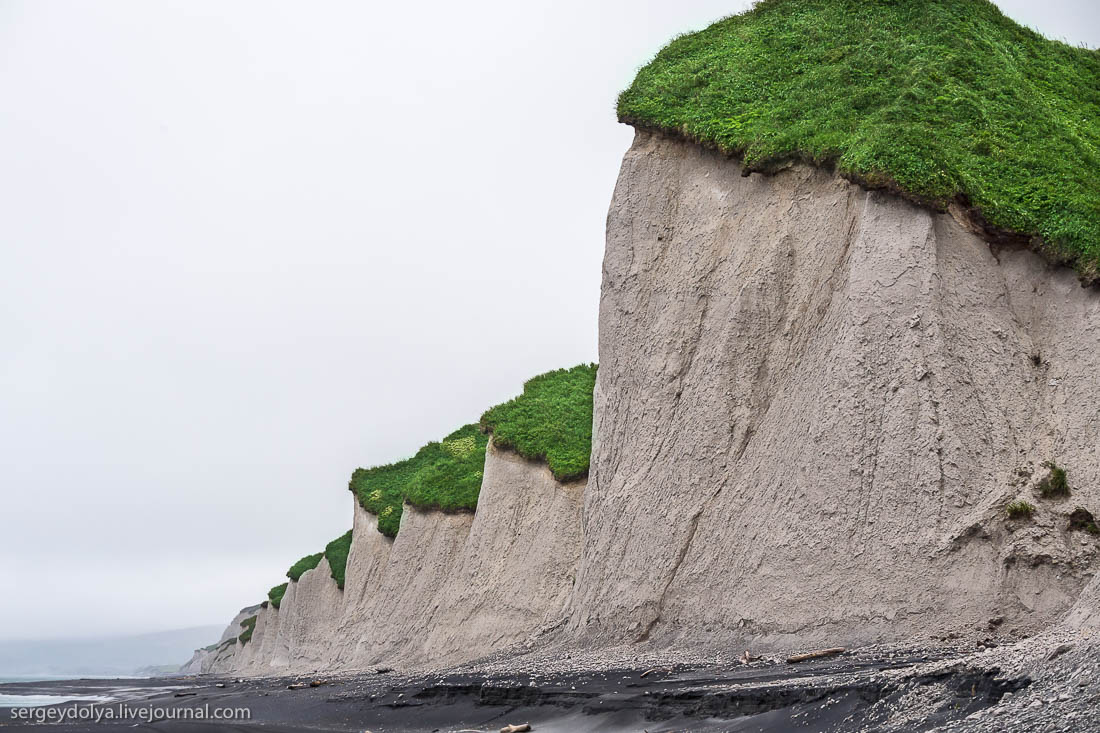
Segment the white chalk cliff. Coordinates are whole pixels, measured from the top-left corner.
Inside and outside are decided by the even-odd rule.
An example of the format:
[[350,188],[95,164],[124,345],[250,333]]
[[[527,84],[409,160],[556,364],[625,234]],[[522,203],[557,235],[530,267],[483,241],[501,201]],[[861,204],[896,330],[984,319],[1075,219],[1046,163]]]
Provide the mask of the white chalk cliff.
[[[1094,582],[1100,539],[1068,528],[1068,515],[1079,506],[1100,517],[1100,294],[1028,250],[993,246],[973,230],[964,211],[933,212],[807,166],[745,177],[736,161],[688,142],[640,130],[623,164],[608,219],[591,469],[587,483],[559,484],[544,466],[490,446],[476,514],[426,512],[406,506],[397,540],[385,538],[357,502],[344,590],[338,589],[325,563],[291,583],[280,609],[260,608],[252,641],[220,649],[194,670],[251,674],[389,666],[424,669],[465,661],[538,638],[549,644],[710,646],[745,642],[755,649],[852,644],[974,628],[1000,616],[1006,627],[1030,631],[1061,620],[1100,627],[1100,592]],[[1068,500],[1040,500],[1033,490],[1050,459],[1067,469],[1074,492]],[[1018,497],[1038,507],[1032,521],[1008,521],[1004,506]]]

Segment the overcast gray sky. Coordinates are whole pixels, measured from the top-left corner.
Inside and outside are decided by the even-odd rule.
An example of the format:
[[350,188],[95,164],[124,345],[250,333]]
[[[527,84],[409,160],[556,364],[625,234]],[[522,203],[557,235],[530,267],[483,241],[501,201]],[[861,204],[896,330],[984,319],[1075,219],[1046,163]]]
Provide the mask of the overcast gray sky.
[[[237,608],[261,599],[291,563],[350,528],[352,502],[345,485],[353,468],[402,458],[518,392],[526,377],[596,358],[596,318],[605,210],[631,130],[614,122],[614,96],[669,38],[745,8],[747,1],[475,0],[466,3],[206,2],[0,0],[0,436],[0,562],[3,568],[0,639],[100,635],[227,622]],[[1052,36],[1096,47],[1100,33],[1092,1],[1000,2],[1008,14]]]

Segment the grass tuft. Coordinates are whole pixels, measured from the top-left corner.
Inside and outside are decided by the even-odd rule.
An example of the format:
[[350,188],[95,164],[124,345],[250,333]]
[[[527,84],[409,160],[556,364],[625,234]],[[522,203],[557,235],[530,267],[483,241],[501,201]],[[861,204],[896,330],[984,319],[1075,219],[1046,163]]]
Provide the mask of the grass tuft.
[[1066,472],[1053,461],[1047,461],[1042,465],[1050,471],[1038,484],[1037,489],[1042,498],[1047,499],[1068,498],[1071,493]]
[[593,393],[598,365],[588,364],[554,371],[536,377],[525,383],[523,393],[510,401],[489,409],[481,418],[481,426],[492,433],[495,445],[512,450],[529,459],[546,461],[555,477],[561,481],[575,480],[587,476],[590,461],[592,433]]
[[240,625],[245,631],[237,637],[242,645],[247,643],[251,640],[257,621],[258,616],[250,616],[240,623]]
[[869,187],[892,189],[917,201],[940,208],[959,199],[994,231],[1011,232],[1041,243],[1040,249],[1056,261],[1072,262],[1084,278],[1096,280],[1100,272],[1100,85],[1100,53],[1049,40],[1007,18],[989,0],[765,0],[744,14],[726,18],[699,32],[676,38],[647,65],[618,99],[618,116],[623,122],[680,135],[740,156],[747,171],[775,169],[794,159],[829,167]]
[[1016,500],[1006,505],[1006,513],[1009,519],[1030,519],[1036,510],[1035,506],[1024,500]]
[[297,582],[304,573],[317,567],[325,553],[317,553],[302,558],[291,566],[286,575],[290,580]]
[[268,596],[272,606],[277,609],[278,609],[287,590],[289,583],[283,583],[274,587],[269,591]]
[[352,540],[352,530],[349,531],[326,546],[324,554],[330,565],[331,575],[336,581],[339,588],[344,590],[346,567]]

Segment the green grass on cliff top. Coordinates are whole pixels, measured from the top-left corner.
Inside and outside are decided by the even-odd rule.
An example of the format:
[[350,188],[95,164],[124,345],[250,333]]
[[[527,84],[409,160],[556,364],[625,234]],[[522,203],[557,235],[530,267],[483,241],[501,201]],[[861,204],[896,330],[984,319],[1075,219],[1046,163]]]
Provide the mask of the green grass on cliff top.
[[363,507],[378,517],[378,530],[393,538],[398,532],[404,501],[416,507],[449,511],[472,511],[476,508],[482,480],[489,431],[496,444],[534,460],[545,460],[556,477],[563,481],[579,478],[587,474],[591,448],[592,398],[596,365],[582,365],[545,374],[526,382],[522,395],[484,413],[480,425],[467,425],[438,442],[432,442],[423,447],[411,458],[387,465],[354,471],[349,486]]
[[349,486],[365,509],[376,515],[379,531],[390,537],[396,537],[405,500],[418,507],[448,511],[473,511],[476,507],[483,473],[487,438],[475,425],[467,425],[444,438],[442,442],[432,442],[424,446],[411,458],[387,465],[366,469],[359,468],[353,473]]
[[593,404],[593,393],[597,368],[594,363],[553,371],[525,382],[523,394],[508,402],[492,408],[481,417],[481,426],[492,433],[495,445],[514,450],[528,459],[546,461],[555,477],[562,481],[578,479],[588,474],[591,449]]
[[[323,558],[328,560],[331,576],[336,581],[339,588],[343,589],[347,562],[352,539],[352,530],[327,544],[323,552],[306,556],[294,563],[285,576],[296,582],[307,572],[317,568]],[[279,608],[287,587],[285,583],[270,590],[268,596],[275,608]]]
[[341,590],[344,588],[345,575],[347,562],[352,540],[352,531],[349,531],[326,545],[324,556],[329,561],[331,575]]
[[[588,473],[592,434],[593,392],[597,367],[594,363],[550,372],[526,381],[522,395],[490,409],[482,416],[480,425],[468,424],[437,442],[428,443],[411,458],[386,465],[355,470],[348,485],[363,508],[377,516],[378,531],[393,538],[397,535],[405,501],[417,507],[447,511],[475,511],[482,481],[489,431],[497,444],[533,460],[544,460],[558,480],[580,479]],[[295,582],[326,558],[338,586],[343,590],[352,537],[351,530],[328,544],[323,552],[303,557],[289,569],[286,576]],[[289,585],[284,583],[269,590],[269,602],[278,610]]]
[[268,593],[268,597],[272,605],[277,609],[280,607],[282,600],[288,588],[289,583],[283,583],[272,588]]
[[304,573],[317,567],[325,553],[317,553],[302,558],[292,565],[285,575],[296,583]]
[[939,208],[960,195],[997,228],[1040,239],[1048,256],[1074,264],[1082,275],[1096,279],[1100,267],[1100,52],[1054,42],[1016,24],[985,0],[765,0],[747,13],[721,20],[705,30],[675,39],[639,72],[632,85],[619,96],[618,111],[621,121],[680,134],[742,157],[748,170],[770,170],[796,159],[835,167],[843,174],[868,186],[890,188]]

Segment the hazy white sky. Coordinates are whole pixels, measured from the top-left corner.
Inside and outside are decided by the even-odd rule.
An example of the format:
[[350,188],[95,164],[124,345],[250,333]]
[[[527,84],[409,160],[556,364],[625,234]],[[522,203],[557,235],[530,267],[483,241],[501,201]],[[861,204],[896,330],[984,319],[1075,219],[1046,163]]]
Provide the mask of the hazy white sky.
[[[668,38],[747,7],[746,1],[564,0],[403,3],[0,0],[0,452],[0,563],[4,569],[0,638],[82,636],[227,622],[237,608],[262,599],[291,563],[351,527],[351,469],[404,457],[518,392],[524,379],[546,370],[596,359],[596,316],[606,207],[631,130],[614,122],[614,95]],[[1051,36],[1096,47],[1100,28],[1092,2],[1005,0],[1004,11]]]

